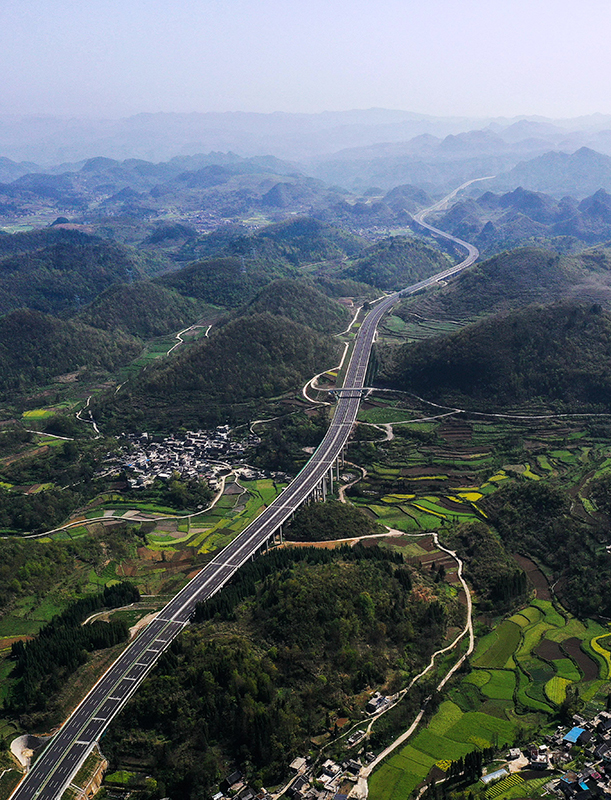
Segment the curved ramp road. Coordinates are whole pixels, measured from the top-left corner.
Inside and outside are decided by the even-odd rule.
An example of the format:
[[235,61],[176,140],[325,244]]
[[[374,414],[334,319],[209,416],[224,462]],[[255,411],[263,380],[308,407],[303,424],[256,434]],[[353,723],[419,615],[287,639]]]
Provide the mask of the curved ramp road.
[[479,254],[476,248],[423,222],[425,215],[442,207],[443,201],[416,216],[417,221],[425,227],[465,247],[468,252],[467,258],[457,265],[380,300],[369,313],[360,327],[332,421],[322,442],[302,471],[272,504],[188,583],[126,649],[96,684],[49,743],[30,771],[11,796],[11,800],[55,800],[60,797],[83,762],[112,720],[127,702],[153,667],[161,654],[188,623],[197,604],[219,591],[245,562],[256,554],[323,480],[344,447],[356,418],[374,336],[381,318],[401,297],[419,291],[459,272],[474,263]]

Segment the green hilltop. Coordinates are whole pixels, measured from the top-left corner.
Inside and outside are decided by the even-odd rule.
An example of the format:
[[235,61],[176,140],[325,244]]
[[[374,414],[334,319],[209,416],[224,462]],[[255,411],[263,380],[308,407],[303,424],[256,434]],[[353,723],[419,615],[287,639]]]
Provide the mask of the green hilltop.
[[529,403],[558,404],[572,410],[605,409],[611,408],[611,314],[598,305],[579,305],[567,302],[545,306],[531,306],[524,309],[494,315],[452,334],[400,347],[393,363],[387,370],[390,384],[433,400],[485,408]]
[[549,303],[564,298],[580,298],[587,301],[608,303],[611,298],[611,249],[601,246],[592,247],[574,255],[562,254],[537,246],[524,246],[500,253],[475,265],[458,276],[445,286],[426,296],[404,302],[394,313],[406,319],[410,316],[412,306],[417,302],[419,313],[431,316],[472,319],[480,315],[524,306],[534,303]]
[[279,277],[286,277],[296,274],[287,267],[269,265],[265,263],[248,261],[243,258],[233,256],[209,258],[190,264],[179,271],[165,275],[157,280],[161,286],[175,289],[181,294],[213,304],[229,307],[236,307],[249,300],[264,286],[272,280]]
[[437,249],[419,240],[401,236],[396,236],[379,241],[368,249],[343,272],[343,276],[387,290],[397,290],[450,267],[455,263]]
[[249,315],[234,319],[208,338],[200,339],[171,360],[150,368],[125,386],[119,394],[110,396],[97,413],[105,423],[118,430],[125,426],[134,428],[175,429],[180,426],[214,425],[256,413],[255,405],[288,391],[295,391],[324,365],[332,366],[338,359],[338,346],[310,328],[285,318],[266,313]]
[[253,233],[235,226],[230,226],[227,231],[222,228],[196,240],[186,243],[180,251],[180,258],[201,258],[223,255],[238,255],[279,265],[294,266],[355,256],[367,246],[365,240],[340,228],[311,217],[299,216],[266,226]]
[[350,314],[346,307],[304,282],[292,279],[278,279],[265,286],[241,312],[249,315],[269,312],[307,326],[324,333],[338,333],[346,327],[350,319]]
[[74,319],[97,328],[109,331],[120,330],[143,339],[148,339],[178,330],[197,321],[202,304],[190,298],[182,296],[177,292],[152,281],[137,281],[130,284],[115,284],[99,295],[95,299],[89,306],[78,313]]
[[166,268],[167,264],[156,257],[144,255],[122,245],[75,231],[62,231],[62,236],[57,237],[50,231],[0,236],[0,314],[24,306],[48,313],[56,314],[77,309],[92,300],[112,284],[142,278]]

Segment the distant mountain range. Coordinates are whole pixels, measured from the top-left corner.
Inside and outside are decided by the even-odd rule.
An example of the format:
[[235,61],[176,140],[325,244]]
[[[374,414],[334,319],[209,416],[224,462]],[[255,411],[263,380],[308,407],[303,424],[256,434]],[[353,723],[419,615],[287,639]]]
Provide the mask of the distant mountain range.
[[[504,120],[433,117],[405,111],[369,109],[316,114],[260,113],[144,113],[118,120],[64,119],[49,117],[0,117],[0,154],[16,161],[29,161],[47,166],[84,160],[99,155],[117,159],[136,158],[157,161],[166,160],[178,155],[190,155],[201,152],[230,150],[248,156],[270,153],[284,159],[303,159],[376,143],[406,141],[422,134],[444,137],[495,123],[502,128],[515,120]],[[594,126],[596,122],[591,120],[577,126]],[[611,129],[611,117],[606,125]]]
[[437,117],[406,111],[374,108],[370,109],[314,114],[260,113],[145,113],[117,120],[65,119],[50,117],[0,117],[0,155],[17,162],[29,162],[47,167],[86,160],[99,155],[120,160],[135,158],[151,161],[164,161],[177,156],[213,151],[232,151],[246,157],[270,154],[282,159],[302,161],[329,155],[352,148],[363,148],[381,143],[405,143],[423,136],[438,139],[473,132],[484,133],[515,145],[528,140],[545,142],[547,149],[573,151],[584,145],[611,154],[611,116],[598,114],[573,119],[555,120],[542,117],[493,118]]

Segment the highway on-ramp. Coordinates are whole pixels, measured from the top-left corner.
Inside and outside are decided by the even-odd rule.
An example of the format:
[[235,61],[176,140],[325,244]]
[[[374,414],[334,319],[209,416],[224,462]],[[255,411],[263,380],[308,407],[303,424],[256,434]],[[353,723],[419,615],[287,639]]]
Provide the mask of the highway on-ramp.
[[51,740],[24,779],[11,795],[11,800],[55,800],[60,797],[109,724],[130,698],[162,653],[189,622],[196,605],[211,596],[224,586],[241,566],[258,552],[321,482],[332,467],[347,441],[357,415],[375,332],[382,317],[401,297],[417,292],[457,273],[474,263],[479,254],[475,247],[428,225],[423,221],[426,214],[442,207],[442,202],[415,216],[417,222],[435,233],[451,240],[467,249],[468,257],[455,266],[381,299],[366,316],[359,329],[332,421],[322,442],[301,472],[273,503],[269,506],[187,584],[125,650],[95,685]]

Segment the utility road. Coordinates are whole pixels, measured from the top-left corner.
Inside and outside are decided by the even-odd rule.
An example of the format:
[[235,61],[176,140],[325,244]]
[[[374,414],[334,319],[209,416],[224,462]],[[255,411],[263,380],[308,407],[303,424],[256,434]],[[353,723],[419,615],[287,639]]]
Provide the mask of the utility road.
[[421,213],[415,218],[421,225],[465,247],[469,254],[464,261],[444,271],[379,300],[365,318],[359,330],[331,424],[323,440],[307,464],[293,481],[269,507],[192,579],[136,638],[96,684],[49,743],[28,774],[11,795],[11,800],[54,800],[60,797],[83,762],[112,720],[127,702],[153,667],[160,655],[189,622],[196,605],[219,591],[245,562],[256,554],[314,490],[330,470],[345,445],[356,418],[375,332],[382,317],[401,297],[421,290],[457,273],[474,263],[479,254],[476,248],[423,222],[426,214],[442,207],[440,203]]

